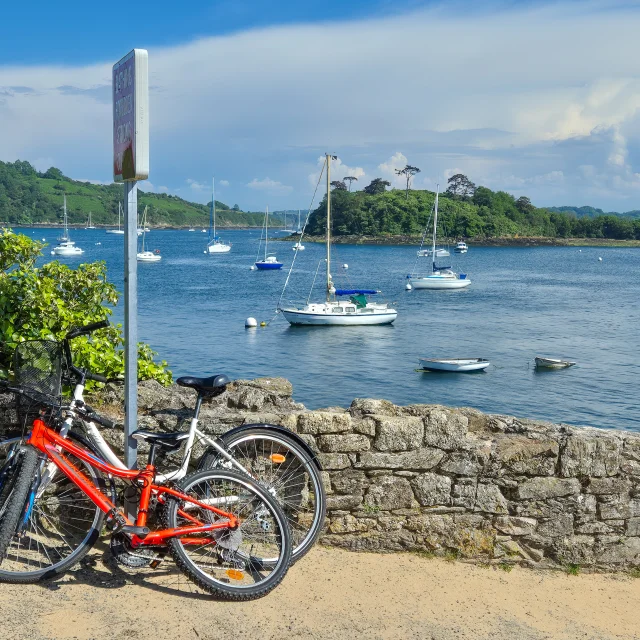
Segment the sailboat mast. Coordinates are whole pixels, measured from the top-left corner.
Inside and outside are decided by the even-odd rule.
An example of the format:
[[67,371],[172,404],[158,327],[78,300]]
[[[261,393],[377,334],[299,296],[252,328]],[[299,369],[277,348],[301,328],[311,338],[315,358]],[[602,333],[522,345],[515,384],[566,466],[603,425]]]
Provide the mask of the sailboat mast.
[[327,178],[327,193],[326,238],[326,260],[327,268],[326,272],[327,280],[327,286],[326,299],[328,303],[330,300],[332,282],[331,284],[330,265],[331,256],[330,245],[330,178],[331,156],[332,155],[326,154]]
[[118,205],[119,209],[118,210],[118,231],[120,231],[121,212],[121,204],[119,201]]
[[266,207],[265,224],[265,255],[264,260],[266,261],[267,256],[268,240],[268,206]]
[[67,240],[68,238],[68,221],[67,216],[66,197],[66,193],[63,197],[63,209],[64,231],[64,239]]
[[436,188],[436,193],[434,211],[434,223],[432,243],[432,251],[433,271],[436,272],[436,244],[437,226],[438,206],[439,184]]
[[215,193],[215,178],[213,178],[212,181],[212,201],[213,223],[213,238],[215,242],[216,234],[216,216]]

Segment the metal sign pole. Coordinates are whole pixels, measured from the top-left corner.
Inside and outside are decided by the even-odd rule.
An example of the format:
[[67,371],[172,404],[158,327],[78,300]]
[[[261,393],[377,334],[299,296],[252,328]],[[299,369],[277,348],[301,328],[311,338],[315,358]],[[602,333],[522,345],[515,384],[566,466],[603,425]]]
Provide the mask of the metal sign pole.
[[[125,463],[130,468],[137,467],[137,447],[132,435],[137,426],[137,383],[138,375],[137,348],[138,342],[137,317],[137,181],[147,179],[149,174],[149,126],[148,51],[141,49],[134,49],[113,66],[112,84],[113,100],[113,159],[114,181],[124,183],[125,241],[124,262],[125,298],[124,302],[125,376],[125,408],[124,443]],[[127,511],[135,514],[135,509],[129,505]]]
[[128,468],[135,468],[137,461],[137,441],[130,436],[137,429],[137,346],[138,342],[137,317],[137,181],[129,181],[124,183],[125,239],[124,264],[125,297],[124,320],[125,352],[125,439],[124,445],[125,463]]

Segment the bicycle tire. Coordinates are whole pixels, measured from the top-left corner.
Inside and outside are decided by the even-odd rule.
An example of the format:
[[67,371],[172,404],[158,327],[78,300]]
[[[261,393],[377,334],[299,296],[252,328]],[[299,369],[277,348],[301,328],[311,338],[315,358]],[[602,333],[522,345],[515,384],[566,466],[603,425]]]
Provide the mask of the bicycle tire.
[[[276,587],[283,579],[291,563],[291,540],[286,516],[276,500],[264,489],[245,474],[224,469],[212,469],[198,472],[184,478],[178,485],[179,490],[186,494],[193,493],[200,499],[215,494],[211,484],[216,481],[220,488],[215,499],[219,509],[229,512],[235,509],[239,518],[245,511],[239,496],[247,495],[248,504],[255,504],[264,519],[264,508],[268,509],[269,519],[269,528],[263,527],[259,515],[246,517],[235,530],[219,529],[211,535],[218,536],[216,543],[202,545],[199,549],[207,547],[211,562],[205,563],[214,570],[220,572],[220,578],[215,578],[203,568],[187,553],[186,548],[195,549],[196,545],[183,545],[179,537],[168,540],[169,550],[178,568],[193,582],[206,591],[224,600],[245,601],[264,596]],[[273,553],[273,546],[280,550],[276,560],[265,566],[261,558],[253,555],[257,542],[249,544],[249,551],[240,548],[252,525],[263,537],[270,529],[272,521],[276,529],[270,534],[269,553]],[[168,497],[163,510],[164,525],[169,529],[177,528],[181,524],[178,512],[179,500]],[[237,584],[246,577],[255,580],[261,571],[269,571],[268,575],[254,584],[243,585]],[[210,492],[199,494],[196,487],[204,484]],[[231,484],[235,486],[235,493],[230,496],[224,488]],[[204,511],[202,515],[211,516],[211,511]],[[225,498],[230,501],[221,503]]]
[[[26,529],[21,539],[15,536],[15,525],[13,532],[0,548],[0,582],[15,583],[34,583],[57,576],[81,560],[92,548],[99,536],[105,514],[100,509],[87,499],[87,507],[78,502],[84,494],[58,469],[58,479],[52,478],[47,488],[54,488],[57,483],[63,483],[62,488],[69,487],[66,491],[76,491],[78,495],[75,499],[67,498],[69,506],[65,506],[65,501],[53,495],[53,499],[58,501],[53,510],[48,509],[47,501],[52,497],[46,490],[39,496],[34,496],[34,503],[25,525]],[[83,471],[103,490],[105,485],[101,474],[88,464],[74,458],[77,464],[84,465]],[[57,549],[46,545],[48,533],[50,538],[52,533],[58,536],[64,543],[72,552],[64,557]],[[74,508],[90,512],[88,517],[71,518],[73,524],[62,525],[64,512]],[[83,519],[86,524],[78,543],[73,549],[69,543],[74,532],[68,532],[69,526],[80,531]],[[18,554],[22,538],[29,538],[28,548],[23,547],[21,552],[32,555],[29,559],[20,559]],[[93,448],[78,434],[71,432],[66,436],[93,450]],[[40,559],[34,559],[41,545],[45,550]],[[21,500],[23,513],[26,505],[26,497]],[[24,447],[35,452],[37,458],[38,452],[32,447]],[[0,522],[0,530],[5,522]]]
[[[21,435],[15,435],[10,437],[6,437],[0,441],[0,522],[4,514],[4,505],[15,483],[17,472],[18,453],[23,439]],[[6,455],[4,452],[5,448],[7,451]]]
[[[300,494],[294,497],[298,500],[298,506],[292,500],[276,491],[276,495],[287,516],[292,533],[293,542],[292,563],[298,562],[316,543],[323,529],[326,515],[326,494],[319,467],[306,450],[296,440],[280,430],[270,429],[268,425],[253,426],[249,425],[244,429],[240,429],[231,434],[223,434],[218,440],[228,452],[238,457],[244,444],[260,440],[275,443],[281,452],[284,447],[290,451],[309,477],[309,489],[307,499],[313,496],[313,514],[310,526],[304,525],[304,518],[300,518],[299,509]],[[209,448],[203,453],[198,469],[215,468],[226,462],[214,448]],[[269,477],[260,477],[259,469],[252,477],[268,489],[272,489],[274,484],[272,469]],[[286,494],[287,488],[280,486]]]
[[39,463],[38,451],[31,446],[25,446],[21,450],[17,464],[16,474],[12,489],[6,501],[4,515],[0,525],[0,562],[1,562],[24,514],[26,503]]

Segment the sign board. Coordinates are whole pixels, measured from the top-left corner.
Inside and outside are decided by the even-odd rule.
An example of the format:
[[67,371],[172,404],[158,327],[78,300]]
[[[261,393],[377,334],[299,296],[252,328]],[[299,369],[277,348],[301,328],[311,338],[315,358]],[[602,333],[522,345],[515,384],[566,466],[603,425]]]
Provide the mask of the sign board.
[[143,49],[134,49],[113,66],[112,88],[113,96],[113,157],[114,181],[119,182],[141,180],[148,178],[149,170],[148,68],[148,52]]

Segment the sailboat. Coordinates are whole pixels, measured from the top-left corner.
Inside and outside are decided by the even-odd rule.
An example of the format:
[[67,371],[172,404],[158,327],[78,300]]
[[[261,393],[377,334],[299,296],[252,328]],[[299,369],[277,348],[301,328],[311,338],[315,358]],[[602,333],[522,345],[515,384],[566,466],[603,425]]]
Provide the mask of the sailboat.
[[59,244],[55,246],[51,252],[51,255],[56,256],[61,256],[66,257],[82,255],[84,251],[78,247],[75,246],[75,242],[71,241],[68,230],[68,222],[66,202],[66,195],[64,195],[63,205],[64,225],[64,230],[63,234],[59,239]]
[[[264,225],[264,259],[258,260],[256,256],[255,267],[259,270],[273,270],[282,269],[283,263],[279,262],[274,254],[268,254],[268,220],[269,212],[267,207],[266,209]],[[260,253],[260,246],[259,244],[258,253],[258,257]]]
[[[292,250],[296,251],[300,251],[305,250],[305,246],[299,241],[298,241],[293,245]],[[300,211],[299,209],[298,216],[298,223],[297,230],[294,232],[298,234],[298,235],[302,235],[302,230],[300,222]]]
[[284,215],[284,220],[282,232],[285,233],[292,234],[296,233],[296,231],[292,229],[287,228],[287,213],[285,210]]
[[[289,323],[293,325],[377,325],[393,323],[397,316],[397,311],[391,308],[385,303],[377,303],[369,302],[367,296],[381,293],[377,290],[371,289],[336,289],[333,284],[331,274],[331,193],[330,174],[331,162],[335,157],[326,153],[327,187],[326,254],[326,298],[324,302],[312,303],[308,302],[301,306],[279,306],[278,309]],[[340,299],[348,297],[348,301]]]
[[204,253],[209,255],[213,254],[226,253],[230,251],[231,245],[223,242],[216,234],[216,217],[215,194],[215,177],[212,184],[212,202],[210,210],[210,219],[209,238],[207,246]]
[[90,210],[88,217],[88,219],[87,226],[84,228],[88,230],[90,229],[94,229],[96,228],[92,223],[91,215],[91,211]]
[[137,253],[137,261],[142,262],[158,262],[161,260],[161,256],[158,250],[155,252],[150,251],[145,249],[146,226],[147,212],[148,207],[145,206],[143,217],[143,227],[141,252]]
[[121,229],[121,204],[119,201],[118,206],[118,228],[116,229],[109,229],[105,232],[111,234],[124,235],[125,231]]
[[[407,276],[411,288],[418,289],[447,290],[467,288],[471,283],[465,274],[458,274],[452,271],[450,266],[438,266],[436,262],[438,255],[436,246],[437,234],[438,206],[439,187],[437,185],[434,208],[432,242],[432,246],[430,254],[432,258],[432,272],[424,277],[414,273]],[[418,257],[421,255],[419,250]]]

